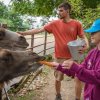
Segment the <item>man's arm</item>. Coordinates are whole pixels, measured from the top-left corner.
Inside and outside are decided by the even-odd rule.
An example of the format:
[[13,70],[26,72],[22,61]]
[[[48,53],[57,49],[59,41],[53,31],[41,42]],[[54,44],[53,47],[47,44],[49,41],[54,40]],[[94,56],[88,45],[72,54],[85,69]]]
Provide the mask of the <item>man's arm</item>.
[[89,48],[89,43],[85,33],[84,34],[84,30],[81,23],[80,22],[76,25],[78,25],[78,30],[77,28],[78,33],[77,34],[79,38],[84,39],[86,43],[82,51],[83,51]]
[[79,50],[80,53],[82,53],[86,50],[89,49],[89,43],[87,38],[85,34],[80,37],[80,38],[85,40],[85,45],[80,49]]
[[85,34],[81,37],[81,38],[85,40],[86,44],[86,49],[90,48],[89,47],[89,43],[87,38]]
[[24,35],[32,35],[38,33],[44,32],[45,30],[43,26],[42,28],[38,29],[33,29],[22,32],[18,32],[19,34]]

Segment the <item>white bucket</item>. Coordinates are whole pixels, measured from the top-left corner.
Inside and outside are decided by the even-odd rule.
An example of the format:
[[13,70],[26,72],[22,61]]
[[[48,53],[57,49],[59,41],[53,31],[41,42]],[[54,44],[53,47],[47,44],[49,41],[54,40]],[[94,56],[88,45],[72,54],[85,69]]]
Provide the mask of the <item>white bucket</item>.
[[77,40],[72,41],[67,44],[70,51],[71,55],[73,59],[74,60],[75,60],[79,61],[84,59],[84,54],[80,54],[79,52],[79,48],[80,50],[85,44],[85,40],[81,39],[77,39]]

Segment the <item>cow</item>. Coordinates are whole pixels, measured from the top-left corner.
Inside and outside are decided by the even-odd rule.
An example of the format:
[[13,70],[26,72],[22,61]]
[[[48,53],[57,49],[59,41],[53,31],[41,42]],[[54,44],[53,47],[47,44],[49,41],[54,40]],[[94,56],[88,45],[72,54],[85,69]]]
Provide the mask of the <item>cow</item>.
[[[2,28],[0,28],[0,83],[3,84],[3,83],[8,81],[16,77],[28,74],[28,73],[36,71],[40,66],[41,68],[41,64],[37,63],[41,60],[44,60],[44,57],[43,56],[39,56],[39,55],[29,50],[26,51],[26,49],[28,46],[29,45],[26,40],[25,37],[22,36],[15,32],[13,32],[9,30]],[[1,98],[0,100],[2,100]],[[2,89],[2,86],[1,87]]]

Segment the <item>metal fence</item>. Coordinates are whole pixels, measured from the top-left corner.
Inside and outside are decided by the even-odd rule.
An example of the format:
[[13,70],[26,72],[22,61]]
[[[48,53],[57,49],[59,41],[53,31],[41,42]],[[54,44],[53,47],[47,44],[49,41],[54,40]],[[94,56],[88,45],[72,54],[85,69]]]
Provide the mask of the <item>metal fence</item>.
[[[45,33],[41,33],[40,36],[37,37],[35,37],[36,34],[33,35],[31,35],[31,37],[28,38],[28,37],[26,37],[26,40],[30,42],[29,44],[30,44],[30,47],[28,47],[27,49],[31,49],[32,51],[35,51],[37,53],[41,55],[43,55],[43,56],[47,54],[53,54],[54,53],[54,38],[53,38],[53,35],[50,35],[46,32]],[[48,37],[50,40],[48,41]],[[36,41],[40,43],[36,43]],[[39,50],[36,49],[40,48]],[[46,52],[50,51],[49,53]],[[42,39],[42,42],[41,42],[41,39]],[[42,45],[42,48],[41,48]],[[40,40],[38,41],[38,40]],[[38,44],[36,45],[36,44]],[[35,43],[36,43],[36,44]]]

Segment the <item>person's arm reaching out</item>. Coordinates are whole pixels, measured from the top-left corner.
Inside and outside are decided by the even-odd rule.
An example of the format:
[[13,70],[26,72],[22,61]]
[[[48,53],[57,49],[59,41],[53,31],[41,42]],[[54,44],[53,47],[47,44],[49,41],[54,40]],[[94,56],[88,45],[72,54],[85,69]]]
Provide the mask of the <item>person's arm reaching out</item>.
[[44,27],[43,27],[39,29],[33,29],[22,32],[18,32],[19,34],[24,35],[31,35],[43,32],[45,31]]
[[[56,69],[66,74],[69,73],[66,71],[70,70],[70,72],[74,72],[78,78],[82,81],[87,83],[92,84],[100,85],[100,69],[94,70],[89,70],[84,67],[86,66],[80,65],[72,61],[64,61],[64,64],[63,62],[62,67],[63,65],[62,70],[60,68]],[[100,68],[99,66],[100,66],[100,64],[99,64],[98,68]]]

